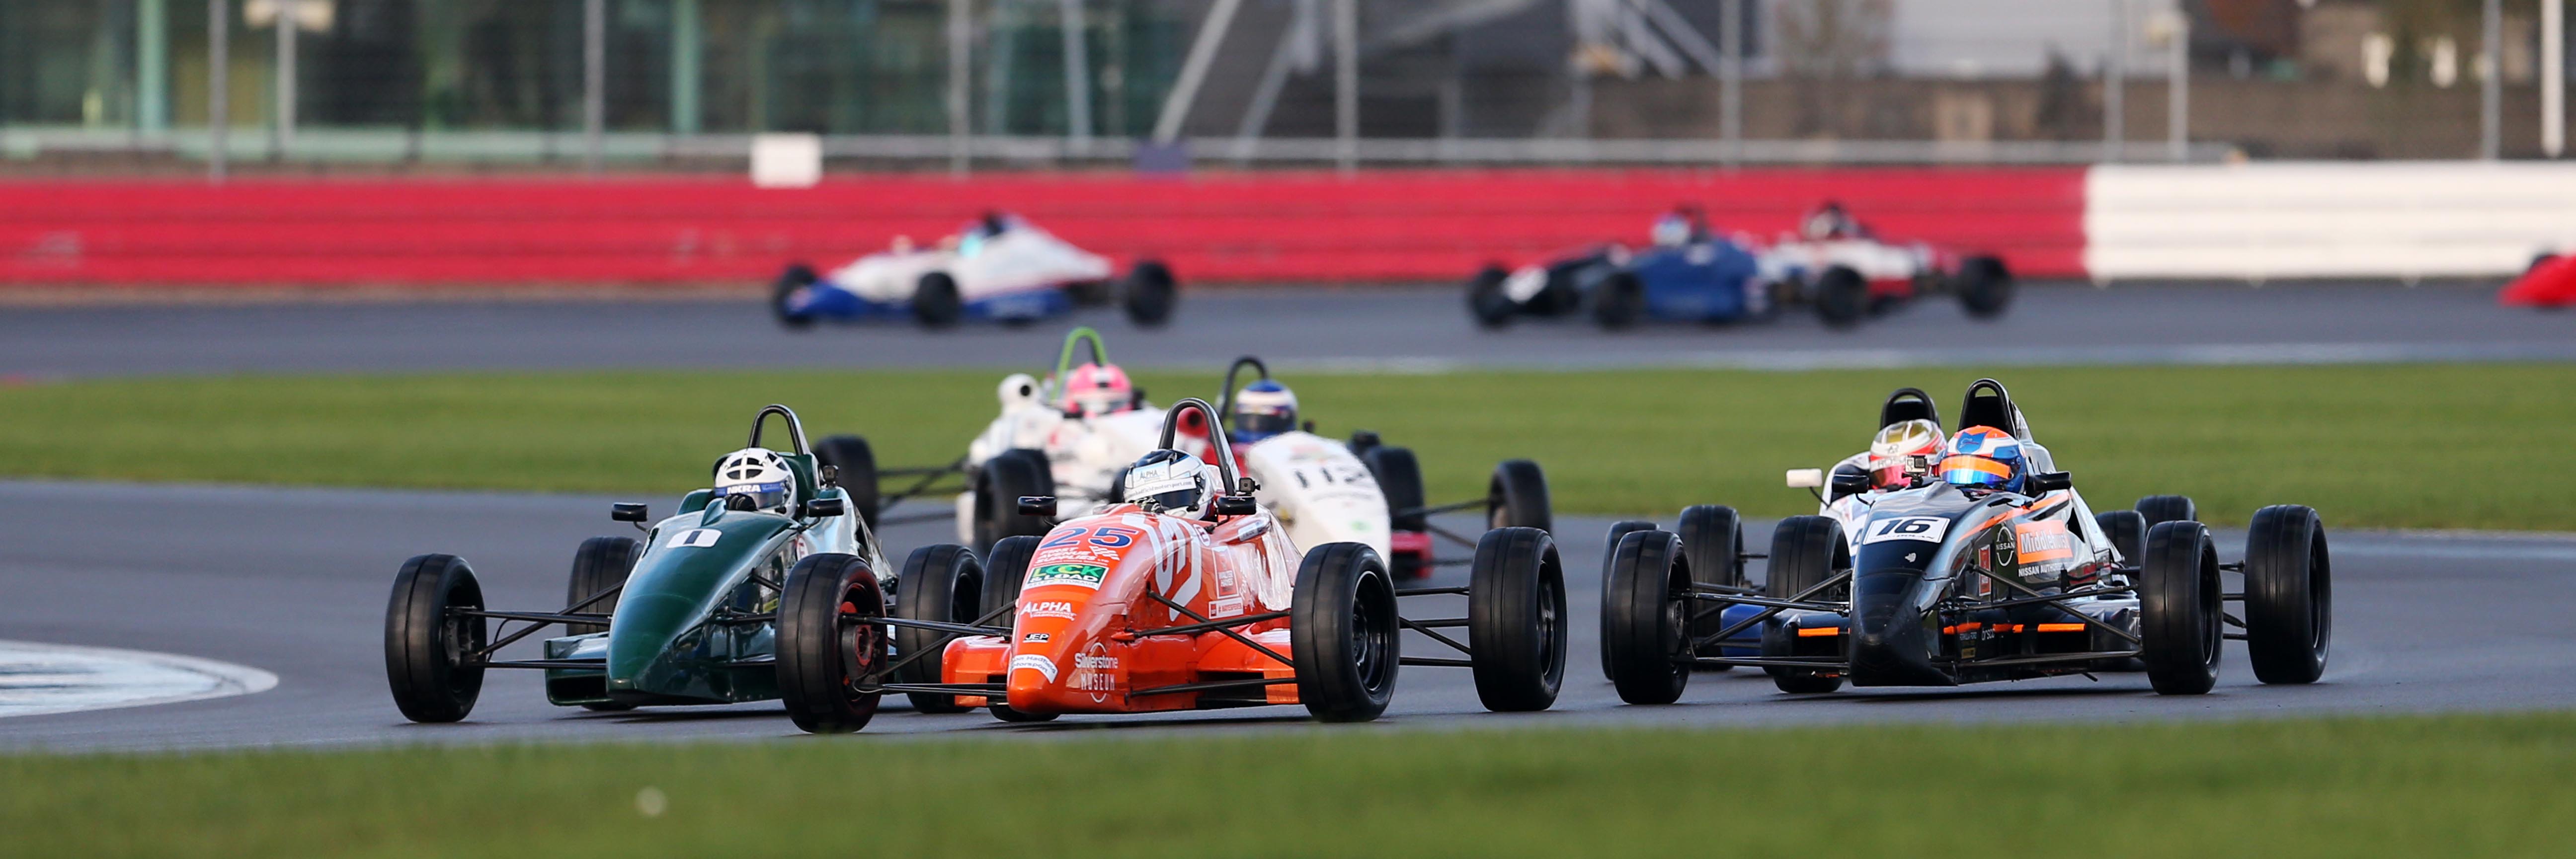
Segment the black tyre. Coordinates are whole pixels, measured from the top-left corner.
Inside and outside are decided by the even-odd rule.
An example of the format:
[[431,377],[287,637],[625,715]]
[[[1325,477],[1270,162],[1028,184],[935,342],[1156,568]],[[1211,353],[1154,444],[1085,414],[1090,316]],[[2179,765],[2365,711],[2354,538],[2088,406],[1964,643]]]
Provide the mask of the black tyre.
[[1488,266],[1479,272],[1469,283],[1467,301],[1471,316],[1480,326],[1487,328],[1502,328],[1511,321],[1516,309],[1515,304],[1505,293],[1503,287],[1510,274],[1500,266]]
[[1293,594],[1290,619],[1292,652],[1300,700],[1316,719],[1332,722],[1368,721],[1379,717],[1390,702],[1400,661],[1400,640],[1395,591],[1386,566],[1373,549],[1359,543],[1331,543],[1312,549],[1303,558]]
[[803,330],[811,327],[815,321],[813,314],[797,311],[791,308],[791,302],[795,293],[816,283],[818,279],[813,270],[804,263],[790,264],[773,284],[771,308],[776,319],[784,327],[791,330]]
[[1166,265],[1158,260],[1145,260],[1137,263],[1126,280],[1122,300],[1126,315],[1132,323],[1141,327],[1157,327],[1169,321],[1177,302],[1177,281]]
[[2133,508],[2145,518],[2147,530],[2166,522],[2179,521],[2199,521],[2196,505],[2189,496],[2173,495],[2154,495],[2140,498]]
[[[1684,561],[1694,584],[1741,588],[1746,584],[1743,567],[1741,519],[1733,508],[1715,505],[1697,505],[1683,509],[1675,529],[1681,541]],[[1722,613],[1711,612],[1690,624],[1690,634],[1694,641],[1725,629]],[[1718,645],[1712,644],[1698,652],[1702,656],[1720,656]],[[1695,605],[1691,612],[1696,616],[1701,608]]]
[[1973,256],[1962,260],[1955,287],[1964,310],[1971,318],[1984,319],[1998,318],[2007,310],[2014,294],[2015,284],[2003,261],[1993,256]]
[[[1610,568],[1616,557],[1616,551],[1622,539],[1629,533],[1656,530],[1657,523],[1643,520],[1628,520],[1614,523],[1609,530],[1604,545],[1604,553],[1601,566],[1601,588],[1599,602],[1606,607],[1612,598]],[[1611,676],[1610,643],[1607,623],[1596,624],[1599,654],[1603,675],[1606,679]]]
[[[1808,600],[1828,599],[1831,591],[1807,594],[1848,564],[1839,523],[1830,517],[1809,515],[1784,518],[1774,530],[1764,591],[1774,599],[1790,599],[1805,593]],[[1781,692],[1793,694],[1822,694],[1839,690],[1844,678],[1801,668],[1768,667],[1764,669]],[[1766,634],[1766,655],[1786,655],[1775,648]]]
[[1592,295],[1592,313],[1594,321],[1603,328],[1613,330],[1624,329],[1635,325],[1644,314],[1646,302],[1645,291],[1641,280],[1632,272],[1620,271],[1605,277],[1595,288]]
[[1420,512],[1426,505],[1424,487],[1417,459],[1408,448],[1378,444],[1369,448],[1359,456],[1384,494],[1391,517],[1391,527],[1398,531],[1427,531],[1428,515]]
[[953,277],[945,272],[933,271],[920,275],[911,304],[911,309],[917,321],[925,327],[936,329],[953,326],[962,319],[964,312],[962,295]]
[[1656,529],[1627,533],[1611,548],[1605,588],[1610,592],[1602,605],[1602,623],[1608,676],[1622,701],[1633,704],[1668,704],[1678,699],[1687,686],[1692,667],[1688,629],[1688,572],[1681,564],[1681,543],[1676,535]]
[[973,534],[978,552],[989,552],[996,541],[1011,536],[1044,536],[1049,526],[1044,517],[1020,514],[1017,500],[1024,496],[1053,496],[1055,491],[1051,468],[1043,452],[1031,449],[1013,449],[991,458],[978,470],[975,480],[976,494],[973,507]]
[[832,467],[836,472],[835,484],[843,489],[850,510],[857,513],[872,533],[877,527],[881,505],[881,494],[878,470],[870,444],[862,436],[845,434],[825,437],[812,446],[818,466]]
[[1546,710],[1556,700],[1563,682],[1569,621],[1561,558],[1549,533],[1536,527],[1507,527],[1489,531],[1480,539],[1472,562],[1469,595],[1469,649],[1479,698],[1487,709],[1498,712]]
[[985,557],[983,595],[978,616],[995,616],[994,626],[1009,626],[1013,615],[1005,609],[1015,609],[1032,557],[1043,538],[1034,536],[1015,536],[998,541]]
[[2121,556],[2122,565],[2132,567],[2139,565],[2143,559],[2145,546],[2145,537],[2148,527],[2146,516],[2136,511],[2123,511],[2115,510],[2096,515],[2097,524]]
[[800,729],[813,733],[845,733],[858,731],[872,719],[880,704],[883,692],[859,691],[882,681],[875,675],[887,661],[889,640],[884,626],[873,621],[885,613],[879,580],[861,557],[837,553],[820,553],[803,558],[788,572],[777,613],[776,644],[777,683],[787,712]]
[[2149,530],[2139,584],[2142,658],[2154,690],[2163,695],[2203,695],[2214,687],[2218,675],[2223,611],[2217,558],[2206,527],[2195,521],[2162,522]]
[[[642,550],[641,544],[629,537],[605,536],[586,539],[577,549],[567,585],[566,612],[610,614],[617,602],[618,594],[608,592],[624,584]],[[591,624],[564,624],[565,635],[586,635],[607,631],[607,626]]]
[[2244,608],[2249,654],[2257,680],[2267,684],[2306,684],[2319,680],[2327,663],[2331,629],[2331,577],[2326,535],[2318,514],[2310,507],[2278,504],[2260,509],[2252,519],[2244,565],[2245,585]]
[[1552,509],[1546,480],[1540,466],[1531,460],[1515,459],[1499,463],[1490,481],[1487,505],[1487,525],[1489,529],[1522,527],[1548,531],[1552,530]]
[[[980,616],[983,602],[984,569],[980,561],[966,547],[950,544],[921,547],[909,555],[898,580],[896,616],[907,619],[949,623],[968,623]],[[894,653],[906,657],[925,651],[943,650],[956,635],[925,629],[898,627],[893,630]],[[896,674],[897,683],[942,683],[943,657],[931,654],[908,662]],[[916,711],[927,713],[957,713],[970,709],[957,703],[955,695],[924,693],[906,693]]]
[[396,705],[406,718],[419,723],[456,722],[468,716],[479,697],[485,670],[467,657],[489,641],[486,618],[452,616],[452,609],[483,609],[484,601],[477,579],[464,559],[444,554],[427,554],[408,559],[397,574],[386,613],[385,652],[388,681]]
[[1857,271],[1844,266],[1835,266],[1824,271],[1815,282],[1813,299],[1819,317],[1828,328],[1846,328],[1857,324],[1869,311],[1868,284]]

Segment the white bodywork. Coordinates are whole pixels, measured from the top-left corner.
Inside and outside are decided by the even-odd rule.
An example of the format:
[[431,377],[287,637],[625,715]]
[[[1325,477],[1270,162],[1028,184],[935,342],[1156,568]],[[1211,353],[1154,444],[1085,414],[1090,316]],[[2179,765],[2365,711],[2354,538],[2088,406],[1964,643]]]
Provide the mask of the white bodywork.
[[1759,270],[1766,280],[1810,280],[1831,268],[1840,266],[1852,269],[1868,281],[1908,280],[1937,269],[1940,262],[1936,251],[1926,244],[1892,244],[1866,238],[1848,238],[1813,241],[1784,235],[1781,240],[1756,252]]
[[1076,247],[1035,226],[1012,219],[1007,230],[990,238],[952,238],[935,248],[893,249],[864,256],[825,275],[823,279],[868,301],[881,303],[910,301],[923,274],[945,270],[956,282],[961,299],[970,302],[993,296],[1111,278],[1114,269],[1109,259]]
[[1257,483],[1256,499],[1282,522],[1295,546],[1312,547],[1334,542],[1358,542],[1371,546],[1383,560],[1391,557],[1391,517],[1383,491],[1366,466],[1342,443],[1304,432],[1288,432],[1237,449],[1246,475]]

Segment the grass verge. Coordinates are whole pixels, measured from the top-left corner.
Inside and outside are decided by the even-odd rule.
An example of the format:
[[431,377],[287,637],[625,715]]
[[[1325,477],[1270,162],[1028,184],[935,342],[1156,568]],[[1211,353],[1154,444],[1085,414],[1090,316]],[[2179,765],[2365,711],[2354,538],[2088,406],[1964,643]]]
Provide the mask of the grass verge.
[[1986,855],[2347,857],[2352,856],[2550,856],[2576,840],[2575,795],[2563,776],[2576,762],[2576,715],[2543,714],[2074,727],[1867,727],[1746,731],[1610,729],[1407,732],[1330,727],[1248,735],[1024,742],[829,740],[776,743],[0,757],[0,824],[9,854],[35,856],[1123,856],[1908,856],[1958,852]]
[[[2090,498],[2107,508],[2151,492],[2193,494],[2210,522],[2239,523],[2264,503],[2310,503],[2334,526],[2565,529],[2574,521],[2553,468],[2576,421],[2576,367],[2557,365],[1943,369],[1796,372],[1669,371],[1290,376],[1311,416],[1329,436],[1367,427],[1420,452],[1436,500],[1480,495],[1491,463],[1506,457],[1533,457],[1546,467],[1559,511],[1668,517],[1687,503],[1730,503],[1758,516],[1811,511],[1810,500],[1778,483],[1782,469],[1826,464],[1866,445],[1879,399],[1897,385],[1924,386],[1951,408],[1969,380],[1990,373],[2010,384],[2039,435]],[[657,501],[701,484],[712,457],[739,444],[753,410],[770,401],[795,405],[814,433],[865,433],[888,465],[953,460],[995,412],[990,371],[531,373],[122,379],[0,387],[0,474],[39,477],[635,493]],[[1160,374],[1141,379],[1160,400],[1214,393],[1215,377]]]

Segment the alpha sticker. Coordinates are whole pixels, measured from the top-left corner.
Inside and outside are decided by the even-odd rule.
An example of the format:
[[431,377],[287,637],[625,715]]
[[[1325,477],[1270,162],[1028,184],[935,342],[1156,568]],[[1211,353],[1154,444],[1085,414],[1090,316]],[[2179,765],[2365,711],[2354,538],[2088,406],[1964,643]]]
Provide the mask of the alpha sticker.
[[1868,544],[1891,540],[1914,540],[1938,543],[1942,540],[1950,523],[1948,518],[1929,516],[1907,516],[1874,520],[1867,525],[1867,535],[1862,542]]
[[1030,603],[1020,611],[1020,616],[1070,619],[1074,617],[1072,603],[1068,601],[1036,601]]
[[1035,670],[1042,674],[1048,683],[1056,681],[1058,668],[1052,659],[1042,655],[1024,654],[1014,656],[1010,664],[1010,670],[1014,672],[1024,669]]
[[1097,590],[1108,572],[1106,567],[1089,564],[1047,564],[1032,570],[1024,583],[1024,587],[1036,587],[1052,585],[1070,585]]
[[665,548],[700,548],[717,546],[722,536],[722,531],[702,528],[686,530],[676,533],[664,543]]

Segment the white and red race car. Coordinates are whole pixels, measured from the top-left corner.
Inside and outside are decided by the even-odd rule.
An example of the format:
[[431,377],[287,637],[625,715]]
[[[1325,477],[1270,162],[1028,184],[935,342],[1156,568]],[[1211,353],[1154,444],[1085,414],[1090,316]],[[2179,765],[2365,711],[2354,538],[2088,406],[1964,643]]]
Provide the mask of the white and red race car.
[[886,250],[869,254],[821,275],[803,262],[789,265],[772,287],[772,310],[782,325],[792,329],[808,327],[818,320],[850,321],[911,318],[930,328],[948,327],[966,318],[1022,324],[1066,314],[1079,307],[1118,302],[1132,323],[1150,328],[1167,321],[1176,302],[1177,283],[1166,264],[1150,259],[1138,261],[1124,278],[1115,277],[1113,263],[1014,216],[993,212],[930,247],[916,247],[908,237],[898,237]]

